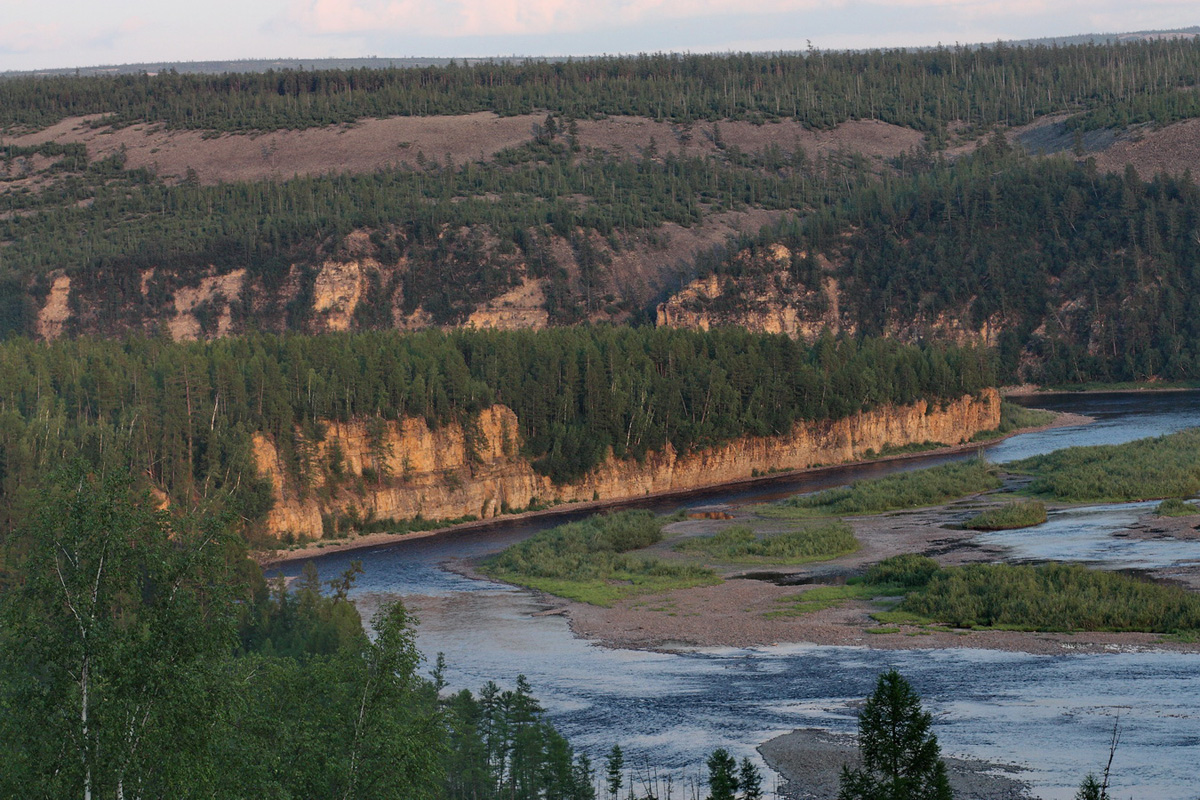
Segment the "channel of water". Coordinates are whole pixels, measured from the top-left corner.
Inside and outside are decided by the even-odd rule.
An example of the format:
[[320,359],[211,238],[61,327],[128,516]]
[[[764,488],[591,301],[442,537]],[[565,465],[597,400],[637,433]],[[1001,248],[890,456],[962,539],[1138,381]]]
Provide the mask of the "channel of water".
[[[426,654],[445,653],[450,687],[476,689],[489,679],[508,686],[525,673],[556,725],[595,760],[618,741],[632,763],[677,776],[676,797],[684,775],[697,775],[706,755],[719,745],[754,758],[757,745],[778,734],[806,726],[853,732],[856,704],[870,691],[879,672],[896,667],[912,682],[935,717],[935,729],[945,753],[1015,765],[1037,798],[1071,798],[1083,775],[1103,768],[1114,719],[1119,716],[1123,734],[1114,764],[1114,797],[1196,800],[1200,793],[1200,656],[1157,652],[1042,656],[974,649],[893,651],[802,645],[660,653],[604,648],[574,637],[562,617],[533,615],[543,608],[528,594],[497,583],[468,580],[441,568],[447,560],[489,554],[571,516],[503,524],[487,529],[403,541],[373,549],[317,557],[322,575],[336,575],[354,558],[366,568],[352,596],[366,610],[390,598],[409,596],[419,612],[418,644]],[[1075,445],[1116,443],[1200,425],[1200,392],[1063,395],[1036,398],[1028,404],[1093,416],[1094,424],[1021,435],[984,449],[989,459],[1004,462]],[[1115,568],[1200,561],[1200,546],[1191,543],[1113,539],[1110,534],[1145,509],[1107,505],[1057,514],[1038,530],[995,535],[1018,558],[1081,560]],[[696,505],[757,502],[965,456],[959,455],[832,469],[816,475],[641,504],[663,512]]]

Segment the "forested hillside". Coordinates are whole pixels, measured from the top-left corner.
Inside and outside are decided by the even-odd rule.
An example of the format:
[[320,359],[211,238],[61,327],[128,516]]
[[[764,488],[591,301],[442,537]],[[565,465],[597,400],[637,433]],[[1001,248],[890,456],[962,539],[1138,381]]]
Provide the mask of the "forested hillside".
[[[211,338],[261,331],[310,333],[462,326],[520,328],[606,322],[644,324],[656,318],[674,325],[738,324],[812,338],[823,329],[917,341],[932,337],[997,346],[1004,380],[1061,381],[1198,377],[1195,262],[1198,198],[1186,168],[1194,159],[1200,41],[1172,39],[1132,43],[757,56],[651,56],[375,70],[290,71],[247,74],[13,78],[0,83],[0,336],[46,337],[168,332],[176,339]],[[468,112],[482,112],[439,154],[434,133],[384,142],[363,162],[313,161],[310,149],[380,117],[456,120]],[[202,175],[186,164],[223,140],[250,140],[310,129],[327,139],[264,139],[252,170]],[[1172,174],[1123,172],[1107,153],[1155,153],[1166,147],[1178,153],[1146,158]],[[274,162],[280,142],[310,152],[302,175]],[[502,146],[470,137],[516,114],[527,131],[502,126]],[[678,291],[699,277],[705,291]],[[71,117],[65,128],[29,133]],[[760,258],[774,244],[787,254]],[[132,166],[124,142],[138,150]]]
[[981,350],[904,346],[883,340],[823,340],[812,347],[781,337],[730,331],[706,334],[651,329],[573,328],[540,332],[387,333],[314,337],[255,336],[189,344],[141,338],[112,341],[82,339],[45,345],[17,339],[0,346],[0,505],[7,515],[46,470],[77,457],[136,476],[185,505],[218,501],[252,528],[270,505],[270,488],[254,473],[249,437],[259,431],[278,441],[292,474],[341,469],[340,464],[314,463],[305,442],[320,441],[323,425],[334,420],[422,417],[434,426],[455,421],[469,430],[476,413],[497,402],[516,411],[520,435],[536,468],[558,481],[574,478],[594,467],[610,449],[616,458],[640,458],[671,443],[680,453],[746,436],[783,434],[798,420],[834,419],[886,404],[955,399],[994,384],[991,360]]
[[1064,111],[1092,111],[1079,120],[1082,128],[1152,120],[1161,123],[1198,115],[1200,103],[1192,90],[1200,73],[1200,43],[1187,38],[1117,45],[956,47],[922,51],[811,52],[801,55],[649,55],[556,62],[482,63],[432,68],[291,71],[243,74],[17,78],[0,81],[0,125],[42,127],[69,116],[103,114],[102,124],[163,123],[171,127],[241,131],[320,126],[379,116],[460,114],[483,110],[514,115],[544,110],[575,118],[622,114],[681,121],[796,118],[813,127],[828,127],[848,119],[873,118],[943,135],[947,126],[960,123],[970,126],[1018,125],[1041,115]]
[[[713,324],[753,324],[763,305],[791,307],[843,330],[904,338],[946,335],[985,341],[999,348],[1002,381],[1065,382],[1196,378],[1200,371],[1200,192],[1190,177],[1157,176],[1146,182],[1131,168],[1122,176],[1098,173],[1092,165],[1064,159],[1033,159],[1017,153],[998,135],[969,160],[930,162],[903,179],[886,177],[800,223],[768,229],[704,272],[717,277],[717,296],[691,295],[676,308]],[[781,263],[766,252],[782,243],[794,254]],[[838,287],[830,297],[829,280]]]

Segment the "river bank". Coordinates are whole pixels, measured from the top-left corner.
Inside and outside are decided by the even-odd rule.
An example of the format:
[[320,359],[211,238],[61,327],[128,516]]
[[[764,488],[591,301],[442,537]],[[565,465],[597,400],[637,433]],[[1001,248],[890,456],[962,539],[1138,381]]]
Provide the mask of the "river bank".
[[683,500],[713,492],[782,483],[805,477],[817,477],[846,467],[914,461],[926,458],[972,452],[1022,434],[1035,433],[1055,428],[1083,425],[1092,421],[1090,417],[1068,412],[1054,412],[1057,416],[1047,424],[1014,430],[983,442],[973,442],[910,453],[902,453],[821,466],[775,472],[734,481],[726,481],[695,489],[650,493],[634,499],[589,501],[556,505],[545,509],[509,514],[488,519],[461,523],[429,530],[399,534],[385,532],[371,533],[344,540],[322,540],[294,546],[286,550],[263,550],[252,553],[252,557],[264,568],[324,555],[377,547],[397,542],[445,534],[478,530],[561,516],[640,506],[652,502],[676,498]]
[[[786,780],[778,794],[787,800],[833,800],[837,795],[842,765],[856,767],[859,763],[856,737],[820,729],[806,728],[776,737],[760,745],[758,750],[769,767]],[[1029,785],[1013,776],[1020,771],[1016,766],[972,759],[945,757],[948,776],[956,796],[982,800],[1020,800],[1031,797]]]

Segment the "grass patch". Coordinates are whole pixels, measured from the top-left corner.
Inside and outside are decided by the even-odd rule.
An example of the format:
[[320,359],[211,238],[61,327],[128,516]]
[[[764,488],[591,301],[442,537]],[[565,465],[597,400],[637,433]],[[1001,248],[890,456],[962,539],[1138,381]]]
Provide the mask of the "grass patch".
[[1177,633],[1200,630],[1200,596],[1174,586],[1161,585],[1115,573],[1091,570],[1082,566],[1053,563],[1036,566],[978,564],[938,571],[924,589],[909,594],[897,610],[958,627],[1003,629],[1027,631],[1095,631]]
[[1119,382],[1090,382],[1075,384],[1059,384],[1041,387],[1039,391],[1052,392],[1077,392],[1134,391],[1200,388],[1200,381],[1186,380],[1187,381]]
[[868,634],[893,634],[901,632],[899,627],[879,627],[875,628],[865,629],[864,632]]
[[691,538],[676,545],[675,549],[680,552],[698,554],[711,559],[729,563],[754,563],[797,564],[830,559],[856,551],[860,545],[849,526],[841,521],[759,537],[746,525],[731,526],[712,536]]
[[1161,498],[1191,496],[1200,492],[1200,429],[1189,429],[1164,436],[1139,440],[1123,444],[1068,448],[1009,464],[1006,468],[1035,476],[1028,490],[1035,495],[1070,502],[1123,502]]
[[1005,504],[999,507],[986,510],[970,518],[963,523],[964,528],[983,531],[992,531],[1024,528],[1044,523],[1048,519],[1044,503],[1036,501],[1016,501]]
[[881,624],[894,625],[927,625],[933,621],[928,618],[910,612],[894,610],[882,610],[871,614],[872,619]]
[[869,450],[867,454],[868,458],[873,457],[885,457],[899,455],[912,454],[926,452],[941,449],[948,447],[945,443],[930,441],[926,441],[918,443],[912,443],[904,445],[895,445],[887,444],[876,454]]
[[997,488],[1002,484],[997,468],[978,458],[854,483],[848,486],[831,489],[808,495],[791,497],[779,503],[762,507],[757,511],[761,516],[786,519],[822,516],[874,514],[887,511],[935,505],[967,495]]
[[499,553],[484,564],[481,571],[493,578],[594,605],[609,606],[628,597],[721,582],[711,570],[695,566],[670,564],[658,559],[631,555],[629,551],[644,548],[661,541],[664,521],[648,511],[638,510],[599,515],[544,531]]
[[940,571],[939,565],[933,560],[925,556],[914,554],[903,554],[886,559],[871,566],[863,579],[866,584],[879,586],[884,585],[898,587],[904,591],[925,586],[932,577]]
[[1182,498],[1167,498],[1161,502],[1155,511],[1156,516],[1169,517],[1178,517],[1189,516],[1200,514],[1200,508],[1193,504],[1185,502]]
[[1050,424],[1057,416],[1054,412],[1038,409],[1027,408],[1018,404],[1002,399],[1001,404],[1000,423],[998,428],[987,431],[981,431],[972,437],[971,442],[984,442],[1004,436],[1014,431],[1039,427]]
[[904,593],[904,588],[898,586],[874,585],[862,581],[838,586],[818,586],[800,593],[779,598],[777,602],[783,607],[765,614],[769,618],[799,616],[833,607],[852,600],[868,600],[883,596],[892,596]]

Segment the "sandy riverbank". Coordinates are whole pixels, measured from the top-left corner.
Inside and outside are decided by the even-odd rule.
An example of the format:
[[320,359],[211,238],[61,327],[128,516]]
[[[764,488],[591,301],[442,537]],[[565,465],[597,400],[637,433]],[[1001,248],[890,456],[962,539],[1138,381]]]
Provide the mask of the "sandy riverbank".
[[[801,729],[767,741],[758,748],[767,764],[787,780],[780,790],[781,796],[790,800],[833,800],[837,795],[840,771],[843,765],[858,766],[856,736],[841,735],[818,729]],[[1018,771],[1016,767],[983,761],[946,757],[945,761],[951,784],[956,796],[982,800],[1019,800],[1030,797],[1028,785],[1011,776]]]

